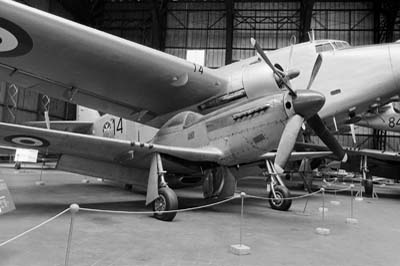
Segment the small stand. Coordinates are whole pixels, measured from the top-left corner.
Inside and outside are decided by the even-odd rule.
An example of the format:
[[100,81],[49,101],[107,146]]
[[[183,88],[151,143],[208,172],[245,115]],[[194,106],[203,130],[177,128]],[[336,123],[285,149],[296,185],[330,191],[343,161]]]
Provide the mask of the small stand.
[[315,232],[318,234],[323,235],[329,235],[330,233],[330,229],[326,228],[325,225],[325,211],[327,211],[327,208],[325,208],[325,189],[323,188],[321,188],[323,201],[322,203],[322,207],[319,208],[319,211],[322,212],[322,227],[320,227],[316,228]]
[[353,224],[357,224],[358,222],[358,220],[352,216],[355,214],[353,214],[354,210],[353,212],[354,206],[353,208],[354,203],[353,205],[354,200],[353,195],[353,191],[354,185],[352,184],[350,185],[351,191],[351,210],[350,217],[348,218],[346,218],[346,223]]
[[[334,193],[334,200],[330,201],[331,204],[335,206],[339,206],[341,203],[341,202],[337,200],[337,191],[335,188]],[[334,183],[337,183],[338,179],[336,177],[334,180]]]
[[242,244],[242,236],[243,218],[244,200],[246,194],[243,192],[240,193],[241,201],[241,208],[240,227],[240,239],[239,244],[235,244],[230,246],[230,250],[233,254],[238,255],[246,255],[250,254],[250,247],[247,246]]
[[39,181],[37,181],[34,183],[38,186],[44,186],[45,184],[45,183],[42,179],[42,178],[44,163],[42,163],[40,174],[40,178]]
[[331,204],[335,206],[339,206],[341,204],[340,201],[337,200],[337,191],[335,188],[334,193],[334,200],[330,201]]

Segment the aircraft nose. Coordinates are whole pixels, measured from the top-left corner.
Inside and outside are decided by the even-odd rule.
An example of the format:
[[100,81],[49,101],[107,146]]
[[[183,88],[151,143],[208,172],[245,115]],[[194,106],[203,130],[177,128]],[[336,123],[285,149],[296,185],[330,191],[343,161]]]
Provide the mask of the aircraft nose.
[[294,111],[302,116],[306,119],[312,116],[318,112],[323,106],[325,102],[325,97],[319,92],[311,90],[297,90],[296,92],[297,96],[292,101]]

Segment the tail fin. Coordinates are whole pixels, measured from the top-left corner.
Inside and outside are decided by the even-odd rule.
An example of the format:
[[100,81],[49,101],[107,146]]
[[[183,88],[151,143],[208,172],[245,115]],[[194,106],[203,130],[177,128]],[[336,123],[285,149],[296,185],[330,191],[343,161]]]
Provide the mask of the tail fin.
[[95,110],[85,107],[77,105],[77,116],[76,114],[77,121],[81,121],[92,122],[96,120],[101,116],[99,112]]

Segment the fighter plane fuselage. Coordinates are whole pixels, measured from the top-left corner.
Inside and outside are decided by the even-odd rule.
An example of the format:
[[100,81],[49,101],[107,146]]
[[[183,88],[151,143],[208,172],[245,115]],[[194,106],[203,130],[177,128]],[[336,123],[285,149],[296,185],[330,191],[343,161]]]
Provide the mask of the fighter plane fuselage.
[[236,104],[208,114],[203,116],[189,111],[178,114],[167,122],[158,132],[153,140],[154,143],[166,145],[172,145],[190,147],[204,147],[209,146],[218,148],[224,155],[220,163],[224,165],[233,165],[257,160],[261,154],[276,148],[288,117],[290,115],[291,109],[286,108],[284,104],[285,92],[280,94],[262,97],[243,104]]

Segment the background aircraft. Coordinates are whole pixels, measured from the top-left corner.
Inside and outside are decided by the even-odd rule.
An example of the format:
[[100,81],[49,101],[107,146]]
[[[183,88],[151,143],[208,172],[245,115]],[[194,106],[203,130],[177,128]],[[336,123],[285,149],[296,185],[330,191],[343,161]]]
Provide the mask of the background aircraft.
[[388,104],[375,109],[370,112],[366,113],[356,124],[358,125],[376,129],[396,132],[400,132],[400,111],[397,107],[399,102],[394,102],[389,104]]
[[[128,134],[125,139],[107,138],[83,134],[0,123],[1,144],[29,147],[61,155],[57,167],[70,171],[119,180],[129,180],[135,184],[147,186],[146,203],[152,203],[157,219],[172,220],[176,213],[160,213],[159,210],[173,210],[177,208],[177,198],[166,182],[169,177],[201,175],[206,181],[209,196],[227,197],[234,193],[236,180],[240,175],[240,168],[250,164],[259,164],[268,160],[272,194],[277,200],[270,201],[273,208],[288,210],[291,200],[279,200],[290,195],[277,173],[281,172],[290,156],[294,159],[332,154],[341,160],[346,160],[346,154],[321,120],[333,117],[340,123],[365,112],[378,100],[381,105],[393,100],[399,89],[399,75],[400,48],[397,44],[351,48],[345,42],[328,40],[303,43],[271,52],[268,59],[256,41],[252,40],[257,56],[214,70],[60,18],[11,1],[0,1],[0,38],[0,78],[51,96],[87,106],[132,121],[138,121],[159,129],[151,141],[145,142]],[[305,121],[333,152],[292,152],[300,129]],[[115,119],[103,124],[102,133],[125,134],[123,120]]]

